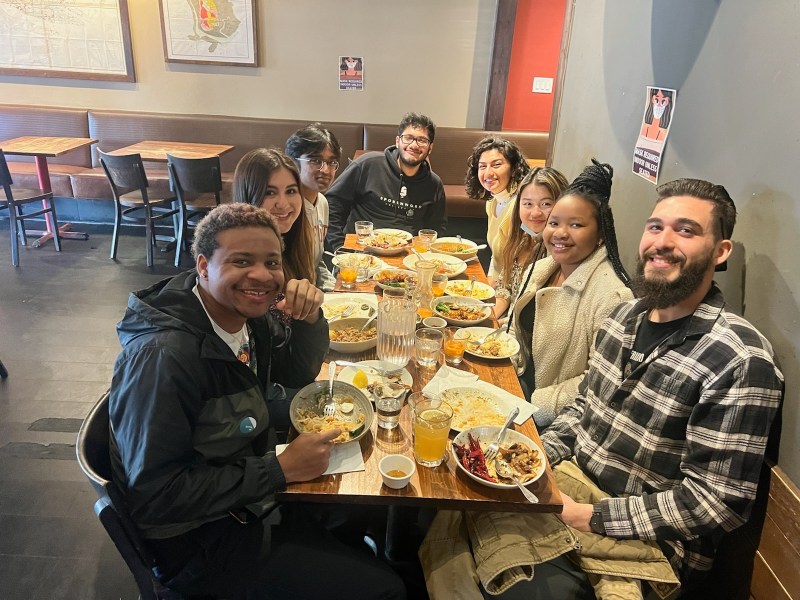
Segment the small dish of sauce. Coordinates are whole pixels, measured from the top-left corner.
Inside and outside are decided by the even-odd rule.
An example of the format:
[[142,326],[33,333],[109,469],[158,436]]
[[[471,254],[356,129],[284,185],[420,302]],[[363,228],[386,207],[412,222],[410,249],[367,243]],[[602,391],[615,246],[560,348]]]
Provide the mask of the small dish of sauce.
[[402,478],[402,477],[406,477],[406,473],[398,469],[391,469],[393,470],[389,470],[386,474],[391,477]]

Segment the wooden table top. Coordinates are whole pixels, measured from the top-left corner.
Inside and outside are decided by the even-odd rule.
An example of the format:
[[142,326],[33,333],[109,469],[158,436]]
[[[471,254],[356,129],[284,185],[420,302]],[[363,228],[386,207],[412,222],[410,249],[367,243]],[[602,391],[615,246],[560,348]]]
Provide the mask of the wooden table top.
[[84,146],[92,144],[98,141],[90,138],[62,137],[40,136],[23,136],[0,142],[0,148],[6,154],[34,156],[56,157]]
[[[563,505],[549,465],[542,477],[528,488],[540,498],[540,504],[529,504],[518,490],[500,490],[481,485],[460,472],[452,456],[448,455],[448,461],[433,469],[418,465],[409,485],[400,491],[383,486],[377,464],[384,455],[397,453],[407,455],[413,459],[410,415],[407,405],[402,410],[399,428],[392,430],[384,430],[378,427],[376,418],[370,433],[360,440],[361,447],[366,467],[365,471],[324,476],[310,482],[290,484],[285,491],[278,494],[279,500],[365,504],[381,504],[405,506],[431,506],[444,509],[508,511],[561,512]],[[457,368],[475,373],[483,380],[524,398],[511,360],[497,361],[477,358],[466,355],[462,364]],[[437,369],[419,367],[413,359],[406,366],[414,380],[413,391],[420,391],[434,376]],[[341,359],[355,361],[374,359],[377,352],[373,349],[359,355],[345,355],[330,351],[328,361]],[[534,423],[530,420],[514,428],[539,443],[540,439]],[[355,247],[355,235],[347,235],[346,247]],[[326,363],[318,378],[325,381],[328,372]],[[402,261],[403,255],[397,257],[383,257],[387,262]],[[371,286],[357,291],[375,291]]]
[[213,144],[146,140],[109,152],[109,154],[116,155],[140,154],[143,161],[167,162],[167,154],[173,155],[183,158],[204,158],[222,155],[233,150],[236,146]]

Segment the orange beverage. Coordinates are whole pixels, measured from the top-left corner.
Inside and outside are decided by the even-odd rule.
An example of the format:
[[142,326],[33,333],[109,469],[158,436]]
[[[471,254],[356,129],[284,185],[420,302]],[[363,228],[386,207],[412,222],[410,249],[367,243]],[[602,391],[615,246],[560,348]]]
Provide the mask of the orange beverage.
[[423,253],[430,251],[431,241],[428,239],[421,236],[414,236],[412,239],[412,245],[414,249],[418,252]]
[[450,364],[461,364],[466,345],[466,337],[458,337],[461,332],[457,328],[449,327],[445,331],[445,341],[443,345],[446,362]]
[[353,288],[355,284],[357,278],[358,270],[356,266],[347,265],[340,268],[340,276],[342,281],[343,287]]
[[447,449],[448,438],[453,411],[445,402],[425,400],[417,404],[413,419],[414,449],[414,455],[417,462],[423,466],[434,467],[439,465],[443,462]]
[[441,274],[434,274],[432,278],[432,290],[434,297],[438,298],[444,295],[445,291],[448,281],[447,275]]
[[420,307],[417,309],[417,313],[420,317],[422,319],[432,316],[433,316],[433,311],[428,308]]

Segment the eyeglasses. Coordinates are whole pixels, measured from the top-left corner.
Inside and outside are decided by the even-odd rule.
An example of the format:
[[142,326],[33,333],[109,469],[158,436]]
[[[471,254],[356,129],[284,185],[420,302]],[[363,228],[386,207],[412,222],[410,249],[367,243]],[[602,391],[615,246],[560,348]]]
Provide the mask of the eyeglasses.
[[431,144],[431,140],[425,137],[416,137],[412,135],[408,134],[404,134],[399,136],[402,142],[407,145],[411,145],[413,142],[417,142],[418,147],[423,148],[427,147]]
[[319,158],[297,158],[297,160],[308,162],[310,166],[314,169],[322,171],[323,166],[328,166],[334,173],[339,169],[340,163],[336,160],[332,160],[326,161]]

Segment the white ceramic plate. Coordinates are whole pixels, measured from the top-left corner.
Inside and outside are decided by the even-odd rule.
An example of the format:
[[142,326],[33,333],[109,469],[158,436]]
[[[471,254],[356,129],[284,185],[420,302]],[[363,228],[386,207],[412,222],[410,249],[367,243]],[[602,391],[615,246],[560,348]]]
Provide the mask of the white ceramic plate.
[[[456,436],[450,446],[452,454],[461,471],[474,480],[486,486],[498,489],[516,489],[516,485],[512,483],[493,482],[480,478],[469,471],[458,458],[453,444],[468,446],[468,433],[480,441],[483,448],[493,441],[499,432],[500,427],[491,427],[485,426],[463,431]],[[533,478],[522,484],[527,486],[538,480],[544,472],[546,467],[546,459],[543,450],[529,438],[516,430],[509,429],[504,435],[501,445],[505,447],[515,442],[523,444],[537,452],[540,460]]]
[[[479,300],[472,298],[452,296],[445,296],[435,299],[430,303],[435,316],[439,316],[445,319],[449,324],[457,326],[466,327],[475,326],[489,318],[492,313],[491,307],[485,305]],[[476,312],[477,319],[459,319],[452,316],[448,316],[449,313],[441,311],[436,307],[443,303],[445,304],[466,305],[477,305]]]
[[[421,254],[424,259],[432,261],[437,264],[437,268],[435,272],[447,275],[449,277],[454,277],[465,272],[467,268],[467,264],[462,260],[450,255],[431,252],[426,252]],[[403,263],[407,268],[415,270],[417,260],[423,260],[416,254],[410,254],[403,259]]]
[[495,290],[488,284],[481,282],[475,281],[473,286],[471,295],[466,295],[470,285],[470,280],[452,280],[447,283],[445,290],[445,294],[452,296],[470,297],[480,300],[489,300],[495,296]]
[[[370,275],[379,270],[387,268],[388,265],[381,259],[375,256],[368,254],[362,254],[365,258],[365,264],[368,264],[369,268]],[[339,257],[337,256],[332,258],[332,263],[338,267],[339,261]],[[366,263],[367,259],[370,262]]]
[[396,255],[402,253],[411,242],[412,236],[409,232],[397,229],[385,228],[374,230],[372,236],[367,242],[365,248],[374,254],[383,255]]
[[[518,353],[520,348],[517,338],[504,332],[489,340],[481,348],[467,342],[465,352],[474,356],[487,359],[494,360],[508,359]],[[469,333],[470,340],[477,340],[495,331],[492,327],[466,327],[460,331]],[[497,351],[497,354],[491,354],[492,351]]]
[[[372,275],[372,278],[381,289],[387,289],[388,287],[405,289],[405,278],[412,276],[416,277],[416,273],[412,271],[403,269],[394,269],[391,268],[387,269],[383,269],[376,272]],[[383,274],[394,275],[398,276],[403,275],[403,282],[397,285],[389,285],[381,282],[382,276]]]
[[[343,293],[338,292],[334,293],[326,293],[322,307],[326,319],[333,319],[338,320],[343,312],[353,306],[353,312],[348,316],[353,317],[366,317],[370,315],[370,309],[377,311],[377,297],[373,294]],[[367,308],[363,308],[366,304]]]
[[[457,257],[463,260],[473,257],[477,254],[477,244],[471,240],[463,239],[460,240],[456,237],[443,237],[437,239],[432,243],[431,250],[437,252]],[[462,247],[462,249],[454,248],[450,251],[447,244],[456,244]],[[440,247],[445,245],[445,248]]]
[[[358,369],[354,367],[349,366],[342,369],[337,376],[337,380],[353,384],[353,379]],[[377,360],[366,360],[356,363],[365,367],[381,367],[387,369],[393,369],[397,366]],[[410,373],[407,369],[403,369],[400,373],[400,382],[409,386],[413,386],[413,379]],[[365,368],[363,370],[367,376],[368,384],[370,384],[380,380],[380,376],[374,371]],[[371,395],[367,389],[358,388],[364,395],[364,396],[371,400]]]
[[452,407],[454,413],[450,429],[460,432],[478,426],[501,426],[504,422],[511,409],[504,400],[487,391],[473,387],[453,387],[440,392],[440,398]]

